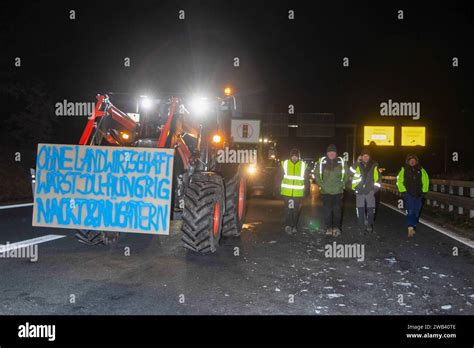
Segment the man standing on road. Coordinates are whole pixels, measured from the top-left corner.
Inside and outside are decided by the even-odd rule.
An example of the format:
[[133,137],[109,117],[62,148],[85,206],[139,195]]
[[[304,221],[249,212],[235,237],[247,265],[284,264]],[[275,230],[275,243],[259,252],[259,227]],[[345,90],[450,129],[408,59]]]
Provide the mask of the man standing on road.
[[290,153],[290,159],[282,162],[282,166],[280,172],[280,179],[281,185],[280,192],[283,197],[285,206],[285,232],[290,235],[297,233],[297,227],[301,203],[304,197],[308,194],[310,185],[309,178],[308,167],[305,162],[300,160],[300,153],[298,149],[292,149]]
[[315,180],[320,190],[322,196],[325,226],[325,231],[326,235],[332,235],[336,237],[341,234],[342,222],[342,204],[343,192],[348,178],[347,174],[346,165],[342,157],[337,157],[337,150],[336,145],[332,144],[327,147],[326,155],[318,160],[315,167]]
[[408,237],[413,237],[416,231],[416,226],[421,212],[423,195],[429,190],[429,177],[425,169],[420,165],[418,157],[413,154],[409,154],[406,159],[405,165],[401,169],[397,177],[397,185],[399,192],[403,194],[404,202],[407,213]]
[[[378,163],[371,159],[369,149],[364,149],[361,151],[360,160],[349,169],[353,173],[352,182],[352,188],[356,195],[356,211],[358,219],[358,227],[361,232],[365,231],[369,232],[373,232],[373,227],[375,215],[375,193],[381,188],[381,177],[378,168]],[[367,225],[366,222],[366,203],[367,205]]]

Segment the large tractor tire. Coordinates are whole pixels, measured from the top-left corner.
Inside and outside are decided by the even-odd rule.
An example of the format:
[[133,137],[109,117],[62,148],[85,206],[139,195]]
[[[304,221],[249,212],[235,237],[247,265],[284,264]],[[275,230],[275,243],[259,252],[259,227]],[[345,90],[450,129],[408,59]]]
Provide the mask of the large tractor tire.
[[240,236],[241,230],[245,219],[246,211],[246,199],[247,193],[245,177],[238,172],[236,175],[226,182],[225,188],[226,190],[225,194],[226,198],[226,210],[223,219],[223,224],[222,235],[225,237],[236,237]]
[[203,253],[216,251],[221,237],[223,214],[225,209],[224,190],[224,186],[220,177],[219,180],[213,180],[213,178],[204,176],[192,177],[185,190],[182,231],[182,240],[184,247],[195,252]]
[[82,243],[90,246],[101,245],[108,245],[117,242],[119,236],[119,232],[106,231],[90,230],[81,230],[76,230],[75,236],[78,240],[78,241]]

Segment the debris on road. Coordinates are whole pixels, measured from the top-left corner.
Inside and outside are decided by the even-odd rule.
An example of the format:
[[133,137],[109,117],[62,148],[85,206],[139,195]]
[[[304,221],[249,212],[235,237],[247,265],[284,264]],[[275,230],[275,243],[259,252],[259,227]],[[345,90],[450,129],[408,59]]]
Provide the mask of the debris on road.
[[331,294],[327,294],[327,297],[330,299],[342,297],[344,296],[343,294],[333,293]]

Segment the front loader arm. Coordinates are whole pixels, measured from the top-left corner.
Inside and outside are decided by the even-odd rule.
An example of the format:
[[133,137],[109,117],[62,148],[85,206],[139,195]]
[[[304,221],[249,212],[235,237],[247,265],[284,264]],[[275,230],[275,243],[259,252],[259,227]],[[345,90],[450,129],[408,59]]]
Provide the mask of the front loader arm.
[[133,133],[137,125],[129,116],[116,107],[109,101],[109,97],[106,95],[97,95],[97,102],[94,110],[92,114],[89,118],[85,128],[81,137],[79,141],[79,145],[85,145],[90,144],[94,137],[100,117],[108,115],[114,120]]

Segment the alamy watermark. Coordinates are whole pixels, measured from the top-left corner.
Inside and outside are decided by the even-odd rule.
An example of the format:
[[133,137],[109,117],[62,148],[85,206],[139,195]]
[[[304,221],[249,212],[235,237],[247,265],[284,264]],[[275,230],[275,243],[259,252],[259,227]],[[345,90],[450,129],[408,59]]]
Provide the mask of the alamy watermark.
[[363,262],[365,259],[365,245],[356,243],[352,244],[337,244],[336,242],[332,242],[334,243],[325,245],[325,258],[354,258],[358,260],[356,261]]
[[380,105],[380,116],[400,116],[411,117],[415,120],[420,119],[420,102],[395,102],[390,99],[386,102],[382,102]]
[[257,149],[229,149],[229,147],[225,147],[225,149],[219,149],[217,152],[217,163],[238,163],[257,164]]
[[0,258],[21,258],[30,259],[31,262],[36,262],[38,259],[38,245],[36,244],[27,246],[19,247],[12,247],[8,241],[5,245],[0,245]]
[[90,117],[93,112],[95,107],[95,103],[91,102],[71,102],[65,99],[61,102],[57,102],[55,105],[55,116],[85,116]]
[[49,341],[55,341],[56,333],[56,325],[41,325],[31,324],[27,321],[24,325],[19,325],[18,330],[18,338],[45,338]]

